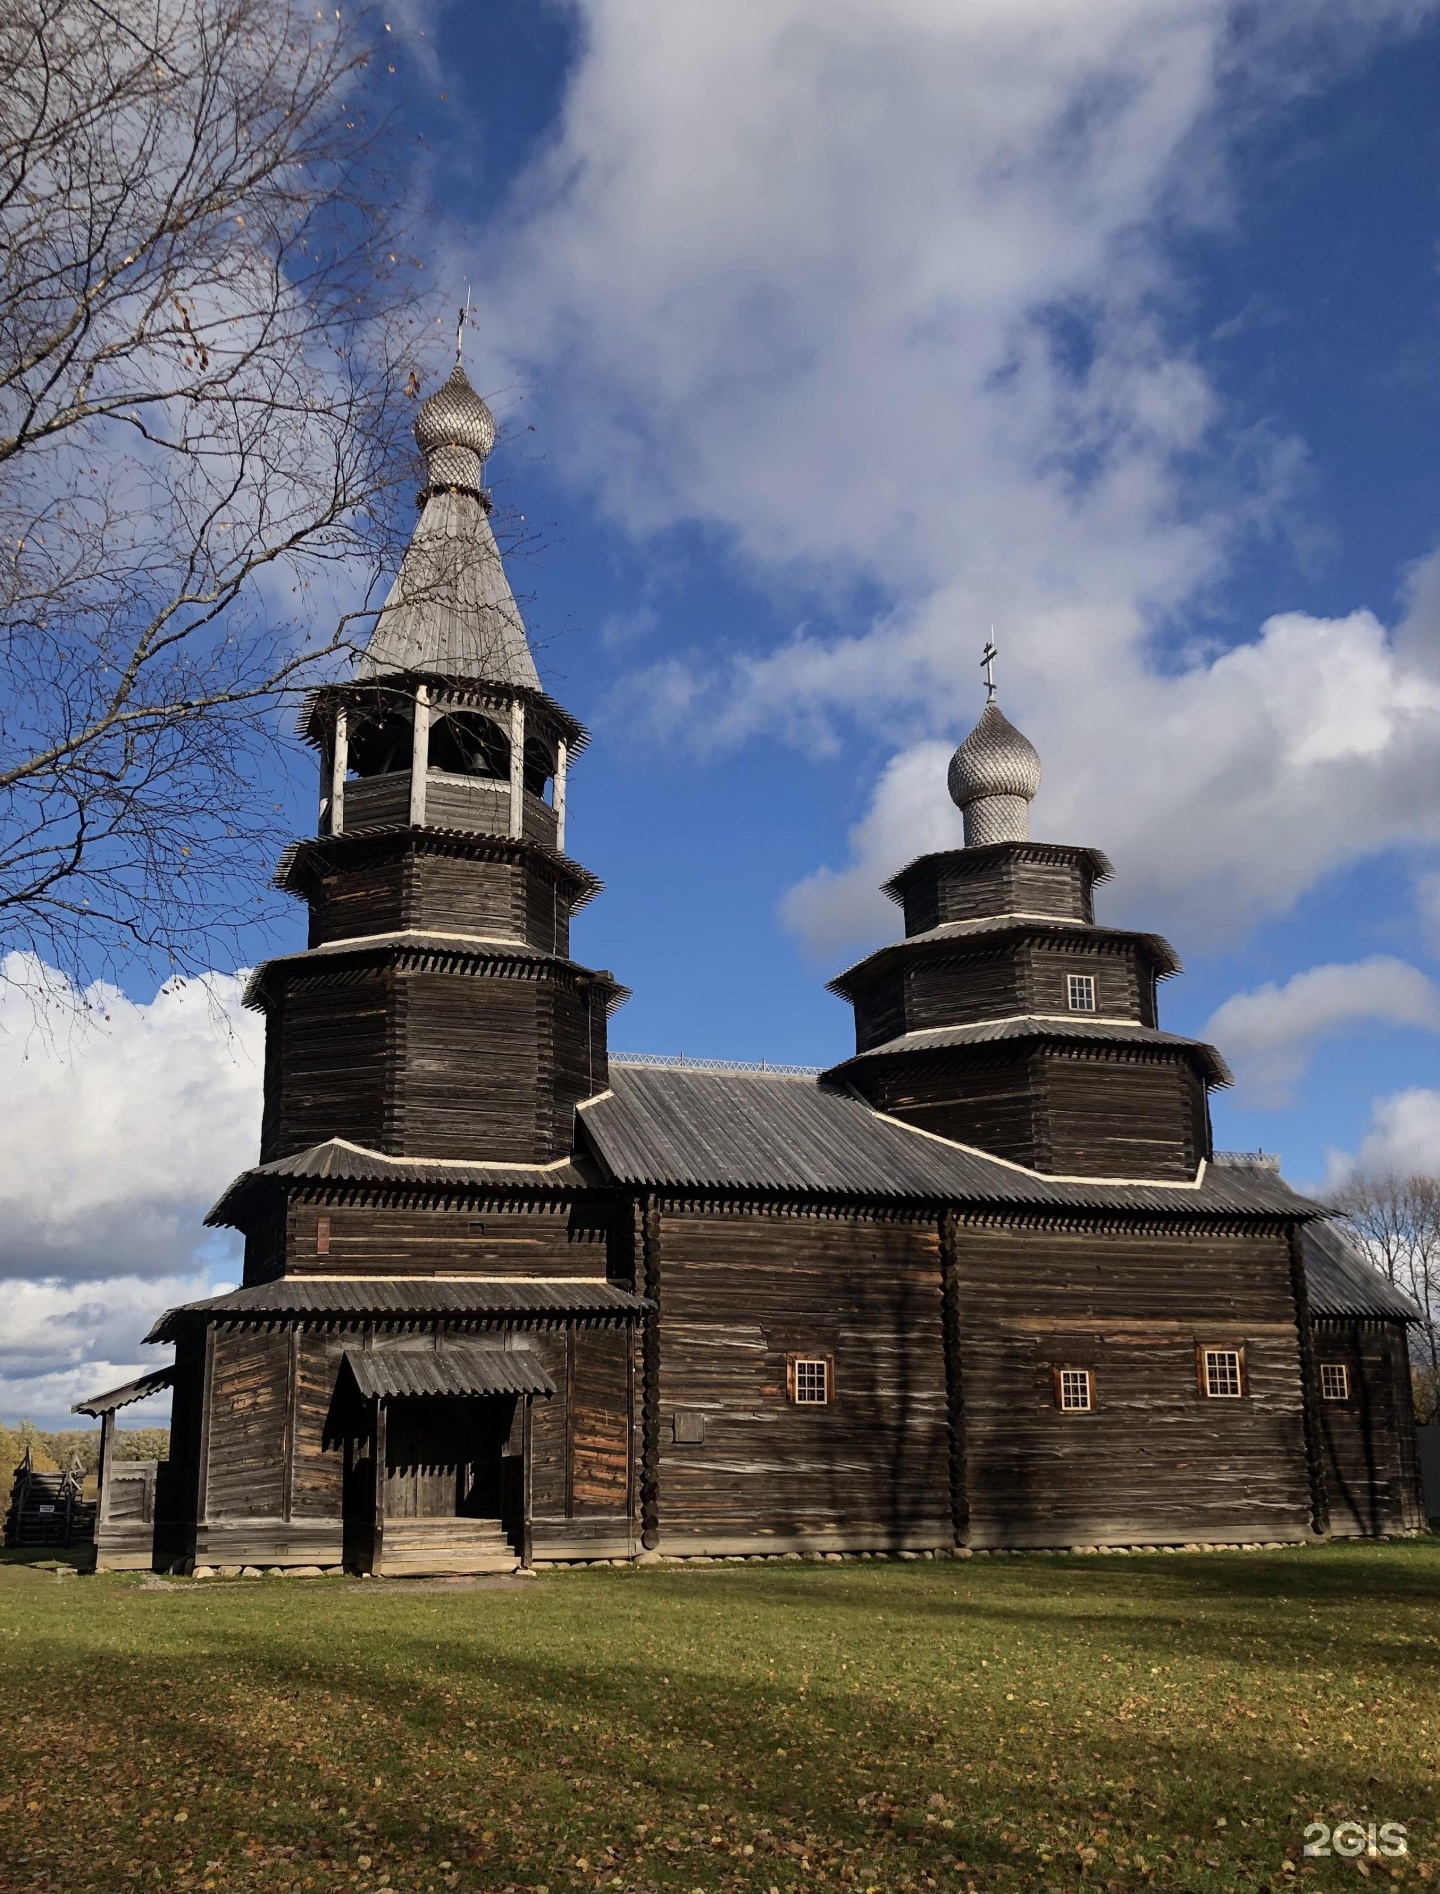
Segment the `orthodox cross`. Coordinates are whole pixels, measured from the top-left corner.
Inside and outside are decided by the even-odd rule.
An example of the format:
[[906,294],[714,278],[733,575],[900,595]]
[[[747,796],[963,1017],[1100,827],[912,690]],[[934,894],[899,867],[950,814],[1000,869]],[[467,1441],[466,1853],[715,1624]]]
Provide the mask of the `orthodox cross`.
[[459,312],[457,326],[457,366],[463,362],[463,346],[464,332],[470,308],[471,298],[470,288],[467,283],[466,300],[464,305]]
[[987,693],[987,703],[994,702],[996,694],[996,686],[993,675],[993,664],[998,654],[993,639],[993,627],[991,638],[986,642],[982,654],[982,663],[981,667],[985,677],[985,686]]

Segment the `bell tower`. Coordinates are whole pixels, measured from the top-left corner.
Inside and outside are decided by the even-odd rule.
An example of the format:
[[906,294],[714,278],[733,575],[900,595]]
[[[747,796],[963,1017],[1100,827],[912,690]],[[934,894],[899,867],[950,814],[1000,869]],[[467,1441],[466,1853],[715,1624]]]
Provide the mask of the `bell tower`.
[[496,437],[493,417],[458,363],[447,382],[420,407],[414,430],[428,467],[414,536],[352,679],[317,690],[302,713],[301,732],[320,755],[318,833],[288,849],[276,882],[309,904],[308,948],[270,961],[256,972],[249,997],[267,1016],[267,1050],[262,1162],[286,1159],[335,1139],[392,1157],[534,1166],[570,1155],[575,1104],[607,1086],[606,1016],[626,990],[569,958],[569,920],[601,884],[565,854],[568,769],[587,741],[584,728],[543,690],[492,531],[483,471]]
[[1214,1048],[1158,1030],[1156,984],[1181,970],[1173,949],[1160,937],[1097,924],[1093,889],[1113,871],[1096,849],[1034,842],[1029,837],[1029,807],[1041,784],[1040,756],[1000,710],[991,682],[986,708],[949,763],[949,791],[963,815],[965,847],[915,859],[884,887],[905,913],[905,939],[872,954],[830,983],[855,1011],[856,1053],[826,1076],[859,1092],[876,1108],[941,1135],[1047,1174],[1101,1179],[1193,1180],[1212,1153],[1207,1092],[1230,1077]]

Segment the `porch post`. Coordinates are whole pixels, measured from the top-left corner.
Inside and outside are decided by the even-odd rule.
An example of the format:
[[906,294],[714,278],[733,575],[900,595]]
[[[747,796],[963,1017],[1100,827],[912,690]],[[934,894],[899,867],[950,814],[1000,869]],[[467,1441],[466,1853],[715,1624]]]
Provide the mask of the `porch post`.
[[523,699],[517,697],[511,703],[510,812],[510,836],[514,839],[522,839],[524,831],[524,760],[525,738],[525,705]]
[[331,762],[329,834],[341,834],[344,829],[344,796],[346,775],[348,767],[348,712],[342,705],[336,712]]
[[371,1572],[375,1575],[383,1575],[383,1548],[385,1517],[385,1486],[387,1411],[386,1402],[381,1398],[376,1401],[376,1421],[374,1439],[374,1476],[375,1480],[374,1523],[372,1541]]
[[409,812],[409,826],[419,827],[425,824],[426,793],[431,715],[428,687],[422,683],[417,687],[414,711]]
[[532,1418],[533,1396],[527,1393],[523,1398],[522,1431],[522,1511],[520,1561],[522,1568],[530,1569],[532,1561],[531,1499],[532,1433]]
[[556,824],[555,846],[557,853],[564,853],[565,846],[568,745],[563,737],[558,740],[554,777],[553,802]]

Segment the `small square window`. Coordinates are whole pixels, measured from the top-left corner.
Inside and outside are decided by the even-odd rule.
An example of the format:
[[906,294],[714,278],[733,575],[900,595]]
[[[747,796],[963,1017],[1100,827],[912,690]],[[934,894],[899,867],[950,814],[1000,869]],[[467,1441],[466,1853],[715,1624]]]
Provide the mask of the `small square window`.
[[810,1357],[794,1356],[789,1359],[788,1376],[791,1399],[798,1405],[828,1405],[832,1397],[832,1372],[830,1359],[826,1357]]
[[1320,1364],[1321,1392],[1323,1400],[1342,1402],[1349,1399],[1349,1375],[1347,1365],[1342,1363],[1325,1362]]
[[1075,1413],[1088,1413],[1094,1410],[1093,1380],[1089,1370],[1076,1368],[1057,1368],[1055,1372],[1056,1405],[1064,1412]]
[[676,1410],[672,1417],[672,1437],[676,1444],[703,1444],[705,1439],[705,1415],[703,1411],[691,1410]]
[[1068,1006],[1071,1011],[1094,1013],[1096,1009],[1095,981],[1092,975],[1070,974],[1067,979]]
[[1201,1351],[1201,1387],[1204,1394],[1211,1398],[1241,1398],[1244,1393],[1244,1361],[1243,1350],[1206,1348]]

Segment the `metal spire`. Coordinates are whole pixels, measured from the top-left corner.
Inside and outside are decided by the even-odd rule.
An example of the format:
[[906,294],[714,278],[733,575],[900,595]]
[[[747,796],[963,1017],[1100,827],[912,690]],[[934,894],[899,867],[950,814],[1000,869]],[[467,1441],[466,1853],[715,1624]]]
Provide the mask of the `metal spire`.
[[998,653],[994,641],[992,624],[990,637],[983,648],[981,668],[984,674],[987,697],[987,704],[995,702],[997,688],[993,674],[993,665]]
[[471,291],[467,282],[465,303],[458,313],[456,340],[456,366],[460,367],[463,362],[463,340],[471,303]]

